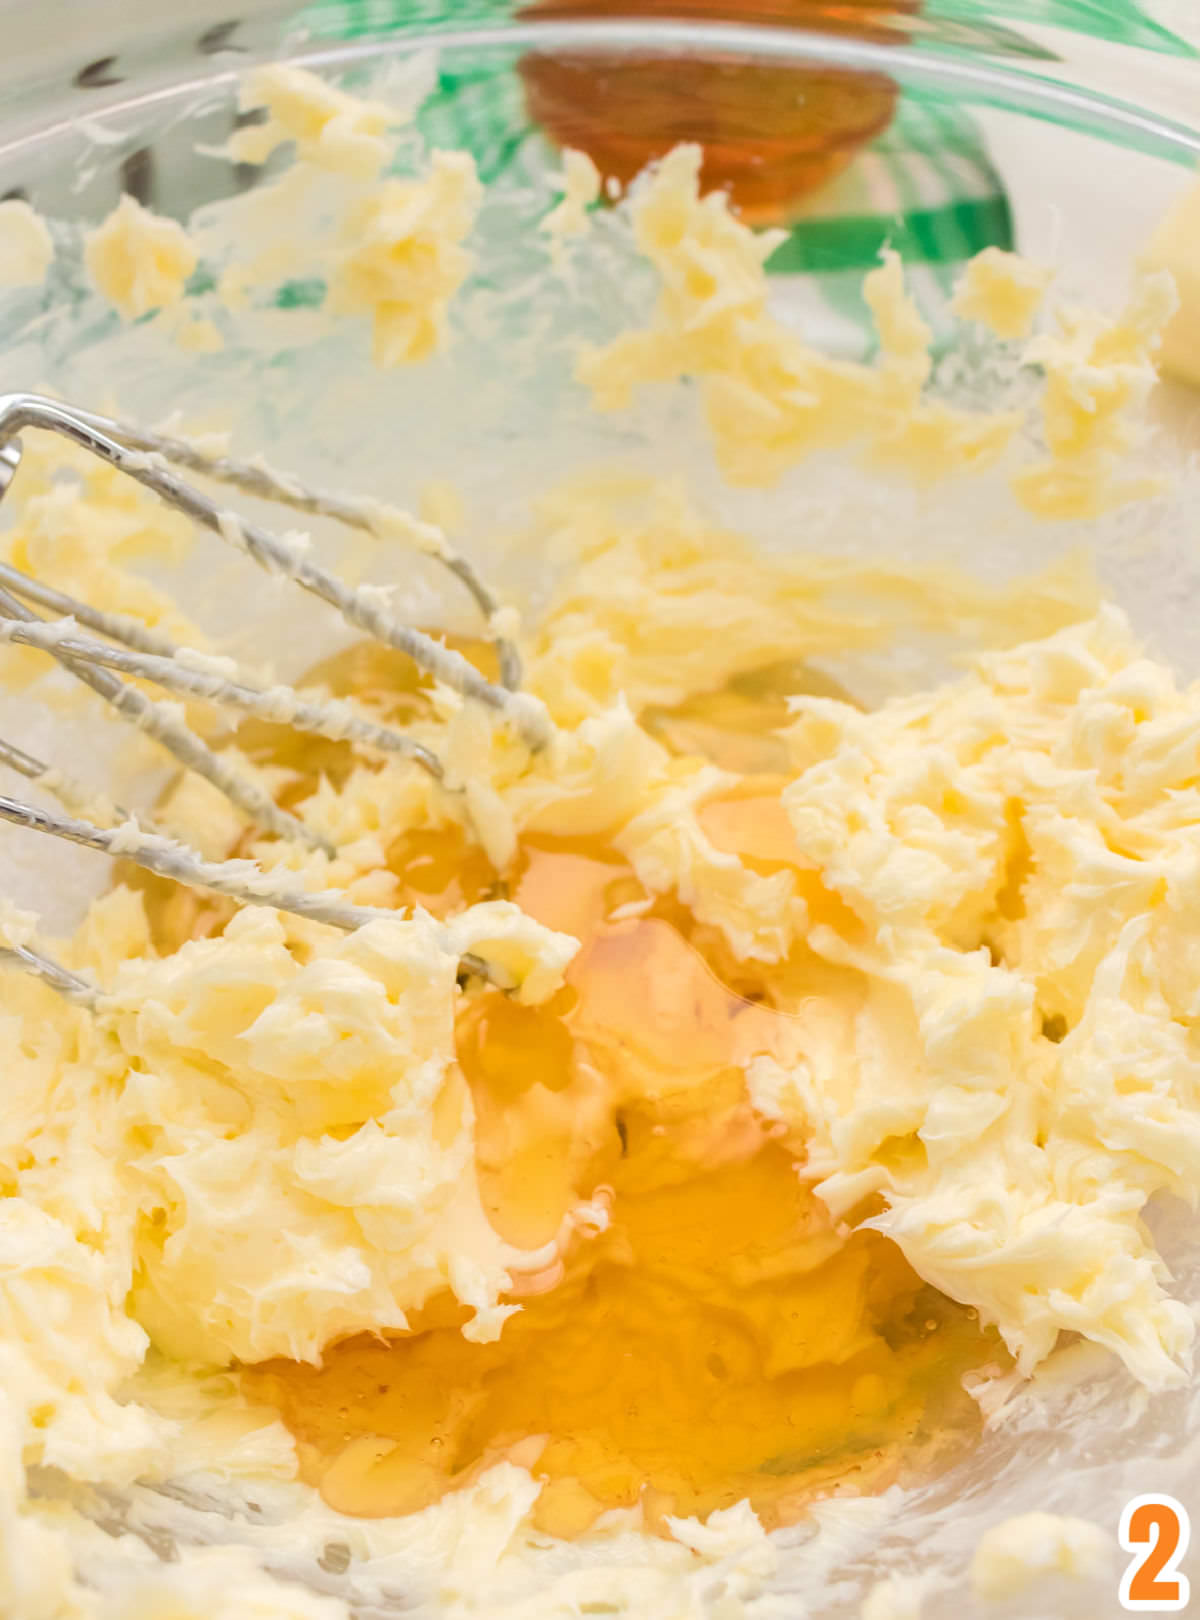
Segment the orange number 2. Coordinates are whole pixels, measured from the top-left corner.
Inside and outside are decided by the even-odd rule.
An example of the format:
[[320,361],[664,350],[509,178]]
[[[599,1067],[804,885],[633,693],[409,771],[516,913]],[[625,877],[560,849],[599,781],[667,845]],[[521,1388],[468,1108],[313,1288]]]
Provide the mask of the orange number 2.
[[1171,1496],[1150,1494],[1137,1497],[1126,1505],[1120,1521],[1119,1540],[1123,1549],[1134,1555],[1123,1577],[1119,1594],[1122,1607],[1127,1611],[1164,1613],[1181,1611],[1188,1605],[1190,1593],[1188,1577],[1178,1572],[1178,1563],[1187,1551],[1190,1535],[1190,1522],[1186,1509]]

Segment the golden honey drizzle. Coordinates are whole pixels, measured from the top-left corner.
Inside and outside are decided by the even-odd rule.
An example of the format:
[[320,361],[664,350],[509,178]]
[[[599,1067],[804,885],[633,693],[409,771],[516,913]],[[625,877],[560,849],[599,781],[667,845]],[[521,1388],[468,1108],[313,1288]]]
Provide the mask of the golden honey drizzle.
[[[667,1514],[704,1515],[747,1497],[768,1526],[792,1521],[813,1496],[846,1481],[876,1489],[969,1443],[979,1418],[960,1385],[963,1372],[1003,1358],[997,1341],[965,1311],[922,1283],[890,1241],[871,1230],[839,1235],[796,1169],[803,1143],[785,1138],[751,1109],[742,1066],[760,1053],[787,1061],[803,1048],[805,990],[820,967],[802,950],[778,969],[738,963],[679,903],[647,896],[624,859],[593,840],[527,839],[511,872],[498,875],[459,830],[404,832],[388,852],[405,897],[441,915],[493,893],[507,893],[534,917],[581,939],[565,988],[545,1007],[525,1008],[495,991],[464,1000],[457,1022],[457,1057],[476,1109],[476,1171],[483,1207],[502,1238],[525,1249],[560,1240],[561,1264],[521,1284],[520,1307],[493,1344],[468,1342],[459,1330],[468,1316],[448,1292],[431,1300],[404,1336],[354,1338],[328,1346],[321,1368],[278,1360],[242,1370],[246,1394],[275,1406],[296,1438],[303,1474],[336,1510],[369,1517],[406,1513],[427,1506],[505,1456],[525,1464],[544,1482],[534,1520],[548,1534],[578,1535],[607,1508],[641,1506],[646,1527],[666,1533]],[[704,809],[707,835],[763,872],[789,865],[815,914],[845,929],[855,920],[803,864],[778,799],[783,692],[796,691],[804,672],[781,665],[644,719],[677,752],[700,752],[746,774],[740,789]],[[394,716],[421,699],[416,679],[395,655],[364,647],[320,667],[313,676]],[[249,726],[238,739],[247,752],[297,768],[299,798],[320,771],[345,774],[348,751]],[[163,943],[223,925],[223,909],[142,880]],[[604,1205],[610,1224],[598,1234],[574,1230],[570,1214],[585,1198]]]

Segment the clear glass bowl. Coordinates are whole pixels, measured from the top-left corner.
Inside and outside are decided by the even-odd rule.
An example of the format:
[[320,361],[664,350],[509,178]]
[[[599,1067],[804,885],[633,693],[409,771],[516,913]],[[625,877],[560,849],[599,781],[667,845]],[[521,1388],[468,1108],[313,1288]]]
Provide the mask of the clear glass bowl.
[[[567,295],[549,297],[533,275],[527,243],[553,192],[558,160],[533,111],[596,137],[611,76],[637,64],[657,121],[677,138],[721,137],[753,179],[755,151],[794,168],[790,187],[754,191],[753,210],[788,230],[771,264],[777,308],[833,353],[866,354],[872,344],[858,285],[885,243],[898,249],[939,343],[940,366],[969,391],[1008,386],[961,346],[946,303],[964,259],[993,244],[1057,265],[1061,286],[1103,306],[1120,300],[1138,247],[1190,180],[1200,149],[1200,120],[1186,118],[1200,74],[1186,44],[1127,4],[1113,6],[1109,38],[1069,31],[1091,9],[1053,0],[988,10],[960,1],[878,17],[861,8],[803,6],[805,28],[657,14],[638,18],[510,16],[506,8],[323,0],[302,14],[279,4],[194,0],[185,10],[93,0],[82,28],[68,0],[0,3],[0,195],[22,195],[55,221],[61,261],[45,290],[0,298],[5,387],[51,386],[86,403],[156,419],[171,409],[230,427],[241,446],[270,441],[273,458],[330,481],[409,501],[425,479],[452,476],[476,517],[471,541],[487,572],[529,584],[539,567],[499,545],[555,473],[616,457],[683,477],[721,515],[778,546],[818,531],[837,471],[807,463],[769,494],[725,490],[683,423],[653,410],[615,425],[590,414],[570,375],[575,340],[609,331],[649,296],[648,278],[601,251]],[[310,342],[303,327],[312,288],[283,286],[262,341],[166,363],[151,334],[124,328],[90,294],[78,266],[78,227],[102,218],[124,190],[176,217],[254,188],[261,175],[213,153],[237,124],[236,81],[246,64],[285,55],[358,84],[433,49],[435,89],[419,120],[426,141],[471,149],[489,188],[478,271],[457,318],[469,339],[417,372],[370,374],[360,353]],[[1164,1489],[1185,1499],[1200,1480],[1200,1410],[1188,1391],[1131,1402],[1130,1383],[1099,1356],[1082,1385],[1049,1371],[966,1461],[898,1506],[840,1524],[834,1510],[786,1535],[778,1588],[822,1620],[849,1620],[879,1575],[933,1569],[924,1616],[1030,1616],[1028,1594],[1007,1608],[973,1600],[963,1574],[981,1528],[1031,1508],[1089,1516],[1113,1529],[1130,1495]],[[1100,523],[1041,525],[975,495],[856,490],[856,544],[864,555],[962,561],[998,579],[1081,545],[1153,647],[1190,677],[1200,673],[1200,561],[1190,543],[1191,476],[1162,501]],[[250,588],[207,551],[182,563],[175,582],[234,649],[249,645],[291,674],[329,647],[324,620],[255,578]],[[65,927],[106,880],[95,856],[39,849],[15,837],[1,841],[0,883]],[[136,1488],[109,1522],[139,1525],[160,1553],[174,1536],[233,1540],[247,1533],[219,1491],[194,1485],[184,1502]],[[275,1567],[372,1612],[390,1612],[366,1566],[295,1545]],[[1037,1613],[1081,1620],[1117,1612],[1115,1575],[1107,1584],[1064,1583],[1037,1593]],[[1156,1217],[1183,1295],[1200,1304],[1200,1246],[1173,1208]],[[1183,456],[1199,419],[1193,395],[1163,388],[1161,457]],[[114,732],[43,732],[81,770],[113,754]],[[836,135],[822,143],[809,115],[817,85],[839,111]],[[35,744],[40,720],[3,695],[3,728]],[[547,60],[572,66],[567,88],[544,72]],[[640,113],[628,96],[616,104],[630,129]],[[663,115],[663,64],[678,93]]]

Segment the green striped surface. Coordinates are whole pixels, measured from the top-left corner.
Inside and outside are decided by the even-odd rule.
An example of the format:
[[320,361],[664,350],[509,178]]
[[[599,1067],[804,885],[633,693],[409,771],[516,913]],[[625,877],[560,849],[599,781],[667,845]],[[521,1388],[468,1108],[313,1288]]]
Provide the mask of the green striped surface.
[[928,0],[926,14],[939,20],[986,27],[1002,19],[1012,23],[1058,28],[1101,39],[1113,44],[1186,57],[1196,57],[1196,49],[1154,20],[1133,0],[985,0]]

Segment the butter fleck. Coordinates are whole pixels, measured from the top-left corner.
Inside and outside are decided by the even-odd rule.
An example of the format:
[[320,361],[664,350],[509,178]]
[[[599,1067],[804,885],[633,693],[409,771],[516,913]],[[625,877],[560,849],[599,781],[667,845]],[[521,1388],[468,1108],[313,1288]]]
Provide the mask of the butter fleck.
[[601,176],[592,159],[584,152],[568,148],[563,154],[563,194],[561,200],[542,221],[542,228],[552,239],[552,246],[560,255],[563,239],[583,235],[587,230],[589,221],[588,210],[601,194]]
[[350,212],[343,230],[344,249],[330,281],[329,308],[334,313],[365,313],[373,319],[375,361],[383,368],[425,359],[445,340],[449,303],[468,275],[474,259],[463,244],[470,233],[483,193],[472,158],[466,153],[436,151],[426,176],[415,180],[387,179]]
[[114,305],[125,320],[134,320],[157,309],[177,304],[183,297],[187,280],[195,269],[198,257],[185,229],[176,221],[155,215],[126,193],[106,220],[86,238],[85,261],[95,287]]
[[1036,1581],[1055,1573],[1082,1579],[1101,1579],[1108,1570],[1112,1546],[1111,1537],[1090,1520],[1044,1512],[1033,1512],[1012,1517],[986,1531],[978,1543],[972,1561],[970,1575],[973,1590],[981,1599],[1000,1600],[1019,1594]]
[[1179,306],[1164,330],[1159,362],[1165,373],[1185,383],[1200,387],[1200,181],[1195,181],[1178,200],[1158,226],[1139,257],[1139,262],[1146,271],[1169,271],[1177,291]]
[[0,286],[11,287],[41,285],[54,255],[53,241],[44,220],[26,201],[15,197],[0,202]]
[[353,175],[370,176],[377,174],[392,154],[386,135],[390,126],[407,121],[407,115],[381,104],[352,96],[307,70],[287,64],[270,64],[254,70],[241,84],[240,104],[243,111],[267,110],[267,121],[238,130],[228,143],[229,156],[238,162],[262,165],[284,142],[295,142],[298,156],[314,165]]
[[989,246],[970,261],[955,292],[952,308],[960,318],[976,321],[988,327],[997,337],[1010,340],[1028,337],[1053,276],[1053,270],[1035,264],[1017,254]]
[[876,1582],[863,1601],[859,1620],[921,1620],[924,1597],[932,1584],[928,1576],[892,1576]]

